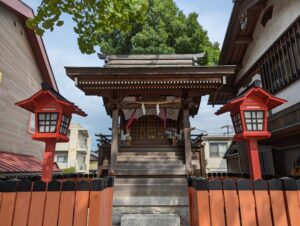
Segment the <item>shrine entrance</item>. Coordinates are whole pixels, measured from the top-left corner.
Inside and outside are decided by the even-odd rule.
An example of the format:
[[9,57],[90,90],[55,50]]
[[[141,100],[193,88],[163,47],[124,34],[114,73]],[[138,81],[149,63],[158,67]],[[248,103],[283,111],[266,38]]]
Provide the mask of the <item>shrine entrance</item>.
[[140,140],[161,140],[165,139],[164,123],[162,119],[160,117],[153,115],[149,115],[151,116],[144,116],[139,119],[134,120],[131,126],[131,133],[132,139],[133,141]]

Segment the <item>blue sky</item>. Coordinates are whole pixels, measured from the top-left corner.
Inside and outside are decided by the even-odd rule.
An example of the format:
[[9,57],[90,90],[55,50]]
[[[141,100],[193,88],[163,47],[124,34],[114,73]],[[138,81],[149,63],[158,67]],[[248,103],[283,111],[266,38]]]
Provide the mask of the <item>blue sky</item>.
[[[106,114],[103,105],[102,98],[91,96],[85,96],[84,93],[75,87],[73,81],[66,76],[64,66],[101,66],[104,64],[98,58],[96,54],[88,55],[82,54],[78,48],[76,36],[73,31],[73,22],[69,16],[62,16],[65,23],[63,27],[56,28],[53,32],[47,31],[43,37],[44,42],[53,71],[61,93],[65,97],[75,103],[89,115],[85,118],[81,118],[76,116],[72,119],[72,122],[78,122],[89,130],[90,135],[93,139],[92,144],[92,149],[96,149],[95,133],[110,134],[108,128],[111,127],[111,119]],[[222,45],[233,4],[231,0],[175,0],[179,8],[186,14],[196,11],[199,15],[199,22],[208,33],[211,41],[217,41]],[[203,97],[198,115],[191,119],[191,126],[195,127],[199,130],[204,130],[210,133],[221,133],[226,131],[219,129],[226,124],[231,123],[229,115],[215,116],[214,113],[220,106],[213,108],[207,105],[207,97]],[[28,5],[35,10],[40,3],[40,0],[22,0]]]

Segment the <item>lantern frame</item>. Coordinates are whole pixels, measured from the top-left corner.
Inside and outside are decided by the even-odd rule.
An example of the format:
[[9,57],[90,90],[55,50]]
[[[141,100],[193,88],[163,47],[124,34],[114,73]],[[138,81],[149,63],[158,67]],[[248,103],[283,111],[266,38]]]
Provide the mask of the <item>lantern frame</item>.
[[[66,99],[46,84],[42,84],[42,89],[31,97],[27,99],[20,102],[16,103],[16,105],[26,109],[35,114],[35,130],[31,137],[35,140],[46,141],[52,139],[58,142],[68,142],[69,140],[67,133],[73,113],[83,116],[87,115],[79,108],[71,102]],[[56,124],[53,123],[52,126],[56,126],[54,130],[51,129],[51,124],[54,120],[50,119],[53,114],[56,114]],[[40,116],[44,114],[46,118],[41,119]],[[43,125],[45,130],[40,130]],[[50,118],[47,117],[48,114]],[[43,122],[43,124],[40,123]]]
[[[223,107],[216,112],[216,116],[226,112],[230,112],[231,117],[235,132],[234,140],[240,141],[244,141],[250,138],[257,138],[258,140],[263,139],[270,138],[271,134],[268,130],[268,111],[286,102],[285,100],[276,97],[270,94],[257,85],[257,83],[254,83],[238,96],[233,99],[228,101]],[[258,123],[257,117],[252,119],[252,113],[251,114],[251,126],[254,122],[263,126],[261,130],[255,129],[249,130],[247,127],[247,122],[248,118],[244,117],[246,112],[259,112],[263,112],[263,117],[259,119],[263,121]]]
[[[44,154],[43,163],[42,181],[47,182],[47,183],[52,180],[52,175],[55,151],[55,147],[57,142],[65,142],[69,141],[67,134],[71,119],[73,113],[83,116],[88,116],[82,110],[73,103],[69,101],[62,96],[56,91],[46,84],[44,82],[42,85],[42,89],[29,98],[19,102],[15,104],[35,114],[35,131],[32,135],[32,139],[45,142],[45,150]],[[52,115],[56,115],[56,117],[52,119]],[[41,130],[41,126],[43,126],[43,130]],[[40,116],[44,115],[44,117]]]

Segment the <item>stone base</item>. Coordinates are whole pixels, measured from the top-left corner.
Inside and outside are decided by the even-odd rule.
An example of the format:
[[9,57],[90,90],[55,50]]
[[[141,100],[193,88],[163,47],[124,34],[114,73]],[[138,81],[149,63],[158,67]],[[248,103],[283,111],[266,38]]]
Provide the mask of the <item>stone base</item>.
[[121,226],[142,226],[140,225],[147,226],[180,226],[180,219],[178,215],[174,214],[126,214],[122,216],[121,221]]
[[[124,206],[120,207],[114,207],[113,210],[113,225],[116,226],[120,226],[122,217],[126,215],[151,215],[155,214],[160,215],[166,215],[170,214],[179,217],[180,221],[180,226],[189,226],[189,210],[188,206],[162,206],[158,207],[144,206]],[[144,226],[144,224],[135,224],[138,225],[142,225]],[[154,226],[158,225],[160,224],[154,224],[156,225]]]

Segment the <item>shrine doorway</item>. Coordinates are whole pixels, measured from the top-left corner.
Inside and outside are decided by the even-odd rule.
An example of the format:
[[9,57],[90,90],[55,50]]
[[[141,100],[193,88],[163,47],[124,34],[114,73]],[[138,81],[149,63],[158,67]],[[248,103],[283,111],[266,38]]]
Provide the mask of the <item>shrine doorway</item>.
[[167,119],[166,123],[166,127],[165,129],[164,121],[163,119],[155,115],[147,115],[135,120],[132,123],[131,127],[130,128],[132,139],[133,141],[152,140],[152,141],[157,140],[166,140],[167,138],[166,134],[165,132],[167,128],[177,128],[177,122],[173,120]]

